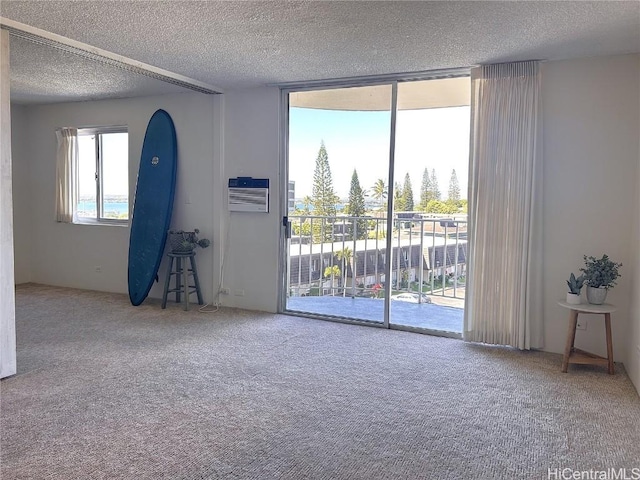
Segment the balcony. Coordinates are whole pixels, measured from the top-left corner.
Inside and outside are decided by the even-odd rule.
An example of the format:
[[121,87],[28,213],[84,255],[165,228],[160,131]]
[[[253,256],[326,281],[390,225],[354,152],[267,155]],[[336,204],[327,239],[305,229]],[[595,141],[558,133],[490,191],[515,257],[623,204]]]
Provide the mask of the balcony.
[[[466,273],[467,243],[467,221],[461,218],[437,218],[433,215],[409,213],[399,213],[393,219],[391,232],[386,231],[387,219],[383,217],[349,217],[291,216],[292,233],[289,247],[287,299],[286,307],[288,311],[331,317],[345,318],[383,324],[386,262],[391,261],[391,286],[390,323],[402,327],[459,336],[462,331]],[[391,237],[391,252],[387,255],[387,232]]]

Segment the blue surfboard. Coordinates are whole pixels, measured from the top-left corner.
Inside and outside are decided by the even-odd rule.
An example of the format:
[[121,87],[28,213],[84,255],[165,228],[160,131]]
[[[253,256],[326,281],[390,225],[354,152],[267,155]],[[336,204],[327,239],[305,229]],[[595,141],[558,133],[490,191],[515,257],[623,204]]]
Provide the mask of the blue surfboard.
[[131,303],[135,306],[140,305],[147,296],[156,278],[163,254],[173,208],[177,165],[177,144],[175,128],[170,115],[165,111],[160,109],[154,113],[148,124],[144,140],[136,187],[130,235],[128,266],[128,284]]

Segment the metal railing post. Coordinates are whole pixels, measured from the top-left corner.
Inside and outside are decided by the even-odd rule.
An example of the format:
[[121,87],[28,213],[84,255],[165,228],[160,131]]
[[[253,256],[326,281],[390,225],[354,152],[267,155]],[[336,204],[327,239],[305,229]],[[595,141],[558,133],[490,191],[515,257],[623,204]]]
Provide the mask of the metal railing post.
[[401,239],[400,241],[401,233],[401,223],[399,219],[396,219],[397,223],[397,227],[398,235],[397,237],[398,241],[396,256],[397,261],[396,274],[396,289],[400,291],[400,280],[401,274],[400,269]]
[[[311,293],[312,283],[313,279],[312,278],[312,272],[313,250],[314,243],[313,234],[313,217],[310,217],[310,233],[309,256],[309,267],[308,271],[309,287],[309,293]],[[321,256],[319,261],[320,275],[320,280],[322,277],[322,258]]]
[[424,262],[423,258],[424,254],[424,248],[423,250],[424,240],[424,220],[422,217],[420,220],[420,255],[419,278],[419,302],[422,303],[422,294],[424,275],[424,267],[423,269]]
[[352,285],[351,292],[352,298],[355,298],[355,285],[357,276],[356,271],[357,266],[356,253],[357,229],[357,220],[354,216],[353,223],[353,248],[351,260],[352,274]]
[[433,295],[435,287],[436,263],[436,259],[435,261],[436,256],[435,233],[435,220],[432,220],[432,248],[430,257],[431,287],[431,294]]
[[445,222],[444,231],[443,264],[443,270],[441,273],[441,279],[442,289],[441,296],[445,297],[446,279],[446,274],[448,255],[447,245],[448,231],[448,226],[449,222],[447,219]]
[[458,265],[459,257],[458,259],[459,243],[459,222],[456,222],[456,238],[454,260],[455,264],[454,273],[453,298],[457,298],[457,292],[458,272]]
[[[303,232],[302,223],[303,225],[302,216],[299,219],[299,246],[298,251],[299,249],[298,260],[298,284],[297,286],[298,296],[300,296],[301,277],[302,265],[302,236]],[[308,268],[311,269],[311,263]]]

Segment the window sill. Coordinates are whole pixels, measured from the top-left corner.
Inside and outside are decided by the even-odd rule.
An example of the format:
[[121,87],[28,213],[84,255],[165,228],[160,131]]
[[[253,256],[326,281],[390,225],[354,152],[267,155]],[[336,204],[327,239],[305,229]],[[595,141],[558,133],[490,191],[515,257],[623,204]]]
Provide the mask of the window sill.
[[71,224],[77,225],[106,226],[125,227],[129,227],[129,220],[116,220],[112,221],[104,220],[79,219],[78,219],[75,219]]

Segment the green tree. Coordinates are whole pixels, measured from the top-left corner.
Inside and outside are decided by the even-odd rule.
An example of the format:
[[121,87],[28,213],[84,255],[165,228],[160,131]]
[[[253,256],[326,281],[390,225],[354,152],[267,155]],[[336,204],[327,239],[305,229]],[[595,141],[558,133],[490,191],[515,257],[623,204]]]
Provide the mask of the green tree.
[[458,213],[458,207],[454,204],[448,202],[444,202],[437,200],[431,200],[427,205],[426,212],[430,213],[449,214],[453,214]]
[[[348,202],[347,207],[347,212],[350,217],[363,217],[365,214],[365,203],[364,194],[359,182],[357,171],[354,169],[352,176]],[[357,230],[356,235],[356,239],[364,239],[367,235],[367,227],[366,220],[354,220],[354,230]]]
[[331,240],[332,236],[332,224],[336,215],[336,205],[338,198],[334,191],[331,172],[327,152],[323,141],[321,144],[317,157],[313,177],[313,181],[311,203],[314,215],[330,218],[324,220],[318,219],[314,219],[313,226],[313,240],[319,242]]
[[419,210],[426,211],[427,205],[430,200],[432,200],[432,194],[430,177],[429,173],[428,168],[425,168],[423,172],[422,183],[421,185]]
[[311,197],[307,195],[302,199],[303,207],[303,212],[305,215],[309,215],[311,211],[312,199]]
[[299,221],[299,219],[295,219],[292,224],[292,229],[294,234],[300,236],[307,236],[307,237],[311,235],[311,225],[309,219],[304,219],[303,221]]
[[378,179],[375,183],[372,188],[372,198],[376,200],[382,207],[387,197],[387,189],[386,182],[382,179]]
[[453,169],[451,175],[449,183],[448,196],[448,200],[452,202],[458,202],[460,199],[460,188],[455,168]]
[[334,266],[327,266],[324,271],[324,276],[325,278],[329,278],[331,282],[330,283],[331,293],[332,297],[334,294],[333,285],[336,277],[340,277],[341,273],[340,268],[336,265],[332,265]]
[[431,195],[431,200],[438,200],[438,202],[441,198],[441,193],[439,189],[438,180],[435,169],[432,169],[431,178],[430,177]]
[[395,212],[405,211],[404,199],[402,189],[399,183],[396,182],[394,186],[393,203],[393,207]]
[[409,173],[406,173],[404,180],[404,185],[402,191],[402,199],[404,206],[404,210],[409,211],[413,211],[414,205],[413,192]]

